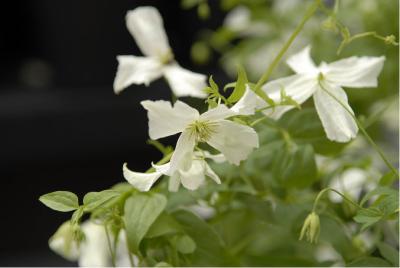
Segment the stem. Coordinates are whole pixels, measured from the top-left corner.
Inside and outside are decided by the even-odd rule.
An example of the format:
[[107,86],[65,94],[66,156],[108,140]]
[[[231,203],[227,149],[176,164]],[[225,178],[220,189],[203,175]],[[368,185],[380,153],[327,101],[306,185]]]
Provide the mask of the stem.
[[301,21],[292,34],[286,42],[278,54],[274,59],[257,83],[254,89],[255,93],[259,93],[258,92],[263,84],[268,80],[272,72],[288,49],[302,29],[307,21],[312,17],[318,8],[320,4],[320,0],[315,0],[314,2],[307,11]]
[[134,261],[132,257],[132,255],[129,249],[128,238],[127,232],[125,230],[126,241],[126,245],[128,250],[128,254],[129,260],[131,267],[135,267]]
[[108,229],[106,223],[104,226],[107,239],[107,242],[109,249],[111,257],[112,265],[114,267],[116,267],[115,256],[115,252],[112,247],[111,242],[111,240]]
[[319,84],[321,88],[325,92],[341,105],[352,117],[361,131],[364,135],[367,140],[375,150],[380,156],[390,170],[392,170],[399,178],[399,174],[397,170],[387,159],[384,153],[383,152],[372,139],[368,134],[364,128],[361,123],[357,118],[340,99],[339,99],[323,86],[323,84],[319,80]]
[[316,212],[316,208],[318,204],[319,201],[324,194],[329,191],[332,191],[339,195],[346,201],[350,203],[360,209],[365,209],[359,205],[359,204],[348,198],[343,194],[336,190],[332,188],[326,188],[322,190],[321,190],[317,196],[314,202],[313,208],[312,211],[315,212]]

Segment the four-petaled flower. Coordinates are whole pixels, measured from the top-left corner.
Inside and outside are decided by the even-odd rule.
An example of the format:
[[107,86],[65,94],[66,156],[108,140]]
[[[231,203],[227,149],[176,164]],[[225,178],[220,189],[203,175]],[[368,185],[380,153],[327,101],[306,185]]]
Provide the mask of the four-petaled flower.
[[202,91],[206,86],[206,75],[195,73],[180,67],[178,63],[174,61],[174,57],[167,38],[163,25],[163,21],[158,11],[154,7],[146,6],[137,8],[128,12],[126,16],[126,25],[145,57],[131,56],[116,56],[119,64],[114,83],[114,90],[117,94],[132,84],[144,84],[147,86],[151,82],[163,76],[166,78],[173,92],[177,96],[188,96],[201,98],[205,98],[206,94]]

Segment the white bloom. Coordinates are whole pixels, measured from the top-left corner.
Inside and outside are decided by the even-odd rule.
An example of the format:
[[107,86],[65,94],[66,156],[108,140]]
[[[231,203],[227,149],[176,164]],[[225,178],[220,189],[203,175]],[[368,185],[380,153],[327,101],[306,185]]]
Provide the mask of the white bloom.
[[212,170],[204,159],[205,158],[210,158],[217,162],[222,162],[226,159],[221,155],[212,155],[205,151],[201,152],[197,151],[191,155],[187,155],[183,160],[180,167],[176,170],[171,170],[171,163],[169,162],[163,165],[153,165],[155,171],[151,173],[142,173],[129,170],[126,163],[124,164],[123,169],[124,178],[132,185],[140,191],[148,191],[155,182],[163,175],[170,176],[169,187],[169,191],[177,191],[181,183],[186,188],[190,190],[195,190],[203,184],[206,176],[212,178],[216,183],[220,184],[220,180],[217,174]]
[[225,18],[223,24],[225,27],[237,33],[242,36],[261,36],[266,34],[270,30],[267,24],[262,22],[255,22],[251,20],[251,11],[245,6],[237,6],[228,13]]
[[207,95],[201,90],[206,87],[206,76],[204,75],[192,72],[181,67],[173,59],[173,54],[168,41],[163,25],[163,20],[156,8],[147,6],[137,8],[128,12],[126,16],[126,21],[127,27],[145,57],[133,56],[116,56],[119,64],[116,76],[114,82],[114,90],[117,94],[132,84],[144,84],[147,86],[151,82],[163,76],[166,78],[172,90],[176,96],[189,96],[203,98]]
[[[312,60],[310,56],[310,45],[298,53],[290,57],[286,62],[296,74],[291,76],[275,80],[265,84],[262,88],[269,97],[278,103],[280,102],[281,90],[285,91],[287,95],[300,104],[304,102],[313,95],[313,97],[316,109],[328,138],[328,139],[339,142],[346,142],[355,137],[358,131],[357,125],[354,119],[346,110],[335,98],[337,98],[352,114],[353,112],[348,103],[347,96],[342,87],[351,87],[355,88],[370,87],[376,87],[378,82],[377,78],[383,67],[385,57],[352,57],[344,59],[328,64],[323,62],[317,67]],[[284,113],[294,107],[292,106],[278,106],[273,110],[273,114],[270,114],[272,109],[264,111],[265,114],[277,119]]]
[[[212,178],[215,182],[220,183],[219,177],[213,172],[204,159],[209,158],[217,162],[226,160],[231,163],[238,165],[240,161],[246,159],[250,152],[259,145],[257,133],[251,128],[225,119],[239,113],[229,109],[224,105],[220,105],[200,115],[197,110],[178,100],[173,107],[170,102],[164,101],[144,101],[140,103],[148,111],[149,123],[149,137],[154,140],[180,133],[175,150],[169,163],[159,166],[153,165],[155,172],[149,173],[142,173],[130,171],[125,164],[123,170],[125,179],[136,188],[142,191],[148,191],[155,182],[163,175],[170,176],[169,187],[169,191],[177,191],[181,183],[186,189],[195,190],[204,182],[206,176]],[[195,147],[198,142],[205,142],[222,153],[222,155],[212,155],[207,152],[194,151]]]
[[[358,200],[363,190],[367,192],[372,191],[376,187],[376,183],[372,182],[370,177],[370,173],[365,170],[358,168],[351,168],[346,170],[340,175],[334,177],[330,182],[329,187],[335,189],[340,192],[346,194],[354,200]],[[331,200],[335,202],[341,202],[343,198],[335,193],[331,192],[329,194]]]
[[[86,221],[81,225],[81,229],[84,235],[84,239],[79,244],[74,240],[72,227],[69,220],[61,225],[54,235],[50,238],[49,243],[50,248],[57,253],[70,261],[78,261],[79,266],[84,267],[108,267],[112,266],[111,256],[107,240],[105,229],[103,225],[96,224],[90,221]],[[121,230],[118,237],[118,241],[115,254],[116,254],[116,266],[130,266],[129,259],[129,253],[126,244],[125,231]],[[137,261],[137,257],[132,255],[132,258]],[[115,239],[111,236],[112,241]]]

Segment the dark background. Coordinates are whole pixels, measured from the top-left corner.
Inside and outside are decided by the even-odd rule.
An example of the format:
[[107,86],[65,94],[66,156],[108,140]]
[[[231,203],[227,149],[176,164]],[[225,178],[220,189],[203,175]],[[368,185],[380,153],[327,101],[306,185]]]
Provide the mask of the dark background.
[[180,1],[162,0],[147,1],[131,0],[37,0],[33,1],[8,1],[2,4],[0,20],[0,151],[1,205],[0,266],[45,266],[72,265],[49,250],[47,241],[61,223],[69,218],[69,213],[57,213],[47,208],[38,201],[39,195],[56,190],[67,190],[77,193],[81,199],[86,192],[103,190],[123,180],[122,163],[127,161],[132,170],[145,171],[151,162],[160,158],[159,152],[144,142],[148,139],[146,113],[138,103],[144,99],[170,99],[170,90],[162,78],[147,88],[143,86],[132,86],[117,97],[113,92],[112,85],[117,66],[116,55],[142,55],[125,27],[125,15],[127,11],[141,5],[152,5],[157,7],[163,16],[168,36],[177,60],[184,67],[207,74],[213,73],[217,79],[226,79],[216,68],[216,62],[201,68],[192,65],[190,58],[190,45],[196,38],[196,32],[202,28],[216,28],[224,16],[210,2],[213,14],[212,19],[203,22],[198,18],[195,10],[185,11],[180,9]]

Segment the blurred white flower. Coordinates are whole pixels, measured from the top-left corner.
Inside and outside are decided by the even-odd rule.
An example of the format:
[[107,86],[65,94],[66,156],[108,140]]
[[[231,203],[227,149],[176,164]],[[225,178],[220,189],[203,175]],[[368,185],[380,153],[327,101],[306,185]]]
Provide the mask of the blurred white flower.
[[[58,254],[70,261],[77,261],[80,267],[108,267],[112,266],[111,256],[107,240],[105,229],[103,225],[96,224],[90,221],[86,221],[81,225],[81,229],[84,235],[84,239],[78,243],[74,238],[72,227],[69,220],[61,225],[54,235],[50,238],[49,243],[50,248]],[[115,263],[117,267],[126,266],[130,266],[128,251],[126,244],[125,231],[121,230],[118,237],[118,241],[115,253]],[[131,255],[135,262],[137,262],[137,256]],[[112,242],[114,239],[111,235]]]
[[162,18],[156,8],[148,6],[137,8],[128,12],[126,16],[126,21],[127,27],[145,57],[133,56],[116,56],[119,64],[114,83],[114,91],[118,94],[124,89],[132,84],[144,84],[147,86],[151,82],[163,76],[166,78],[173,92],[177,96],[189,96],[201,98],[205,98],[206,94],[201,90],[206,87],[206,77],[205,75],[192,72],[181,67],[178,63],[173,60],[173,54],[168,41],[164,28]]
[[[344,59],[328,64],[323,62],[317,67],[312,60],[310,56],[310,45],[287,60],[288,65],[296,74],[291,76],[274,80],[262,86],[263,91],[272,99],[278,103],[280,102],[281,94],[282,90],[295,101],[300,104],[304,102],[313,95],[314,103],[328,139],[339,142],[346,142],[355,137],[358,131],[358,127],[354,119],[349,113],[337,100],[339,100],[352,114],[353,112],[348,103],[347,96],[342,87],[351,87],[355,88],[370,87],[376,87],[378,82],[377,78],[383,67],[385,57],[352,57]],[[271,114],[271,110],[263,111],[266,115],[276,119],[295,106],[284,105],[276,107]],[[265,102],[263,106],[269,106]]]
[[[376,183],[372,182],[370,177],[369,172],[363,169],[357,168],[351,168],[346,170],[342,173],[334,177],[330,182],[329,187],[334,189],[348,196],[354,200],[358,200],[363,190],[367,192],[372,191],[376,187]],[[336,194],[337,193],[329,192],[330,199],[334,202],[342,202],[342,197]]]
[[188,155],[182,160],[183,162],[177,170],[172,170],[170,161],[163,165],[153,165],[155,171],[150,173],[142,173],[129,170],[126,163],[123,166],[123,174],[125,179],[138,190],[143,191],[149,191],[152,185],[163,175],[170,176],[169,185],[169,191],[177,191],[181,183],[186,188],[190,190],[196,190],[204,183],[205,177],[209,177],[217,183],[220,184],[220,178],[210,167],[204,159],[209,158],[217,162],[220,162],[225,160],[222,155],[212,155],[207,152],[203,152],[195,151],[192,155]]
[[270,30],[268,24],[258,21],[252,21],[251,16],[251,11],[245,6],[238,6],[230,11],[226,16],[223,23],[225,27],[241,36],[261,36],[265,34]]

